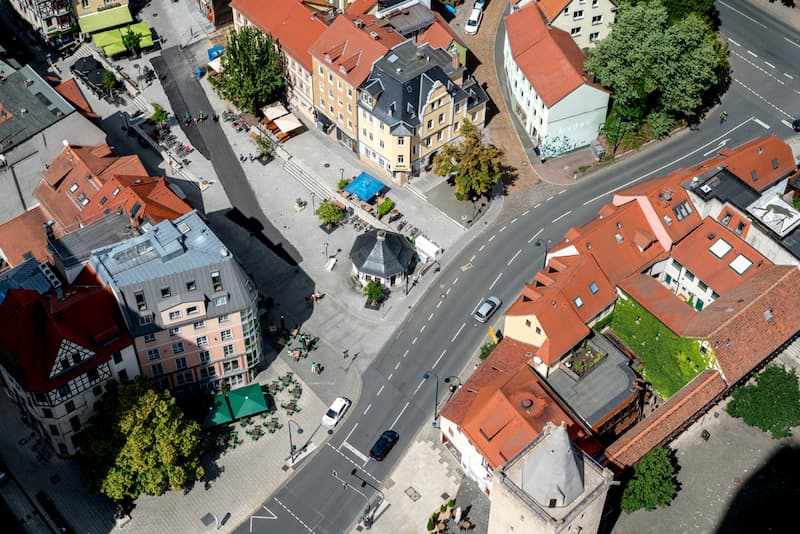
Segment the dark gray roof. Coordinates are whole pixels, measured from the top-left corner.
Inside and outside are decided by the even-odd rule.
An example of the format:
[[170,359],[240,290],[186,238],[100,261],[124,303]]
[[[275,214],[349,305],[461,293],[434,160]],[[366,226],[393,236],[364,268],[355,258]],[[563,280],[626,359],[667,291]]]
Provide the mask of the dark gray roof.
[[[121,304],[132,335],[138,336],[165,328],[160,313],[180,303],[202,301],[206,306],[206,312],[193,317],[188,315],[184,322],[191,323],[197,320],[245,310],[254,306],[258,294],[255,286],[229,251],[194,210],[193,211],[172,221],[166,220],[154,226],[146,225],[142,235],[93,251],[89,261],[102,281],[111,287]],[[148,309],[140,311],[136,305],[135,293],[142,291]],[[222,289],[215,290],[211,272],[219,272]],[[152,324],[141,325],[139,318],[152,316]],[[215,305],[214,299],[227,295],[226,304]],[[169,296],[161,296],[163,288],[169,288]],[[184,323],[176,323],[169,326],[178,326]],[[189,282],[194,282],[191,290]]]
[[403,273],[407,273],[411,268],[414,257],[414,248],[403,235],[381,230],[374,230],[357,236],[350,253],[350,258],[357,270],[363,273],[384,278]]
[[139,230],[131,225],[130,217],[123,213],[113,212],[97,221],[49,242],[49,246],[57,260],[67,270],[74,266],[86,264],[92,250],[116,243],[140,234]]
[[49,292],[52,288],[51,284],[45,276],[40,268],[40,264],[34,259],[29,259],[23,263],[1,274],[0,275],[0,303],[2,303],[9,289],[23,289],[34,290],[41,294]]
[[605,359],[597,364],[577,380],[573,373],[558,369],[550,373],[546,382],[562,397],[572,410],[592,427],[622,404],[634,393],[633,388],[637,374],[629,367],[629,360],[602,336],[598,335],[592,338],[592,342],[601,351],[607,355]]
[[[75,111],[73,107],[36,73],[33,69],[26,65],[17,71],[3,78],[0,82],[0,106],[5,115],[0,123],[0,153],[4,153],[44,130],[67,115]],[[62,140],[54,139],[53,143],[58,143]]]
[[405,37],[408,37],[429,27],[433,24],[435,19],[431,10],[421,4],[416,4],[405,9],[399,10],[388,15],[384,20],[388,20],[388,23],[399,33]]
[[[427,43],[420,46],[409,40],[396,46],[382,58],[376,61],[368,78],[358,90],[368,92],[372,96],[374,105],[371,109],[372,114],[388,125],[393,135],[409,135],[413,128],[420,124],[419,113],[426,101],[431,90],[438,85],[444,85],[456,103],[461,103],[469,109],[489,100],[486,92],[470,77],[465,77],[466,69],[462,66],[454,66],[449,52],[439,48],[433,48]],[[371,108],[359,100],[359,105],[367,110]],[[457,84],[453,79],[462,80],[462,85]]]

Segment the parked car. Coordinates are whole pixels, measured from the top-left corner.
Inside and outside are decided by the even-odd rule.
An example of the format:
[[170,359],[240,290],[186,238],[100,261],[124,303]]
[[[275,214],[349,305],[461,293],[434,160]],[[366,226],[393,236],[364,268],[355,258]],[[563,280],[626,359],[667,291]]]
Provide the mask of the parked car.
[[350,406],[352,402],[348,399],[343,397],[337,397],[330,406],[322,418],[322,425],[329,428],[334,428],[343,417]]
[[797,117],[792,123],[792,127],[794,131],[799,132],[800,132],[800,117]]
[[484,323],[491,317],[502,304],[502,302],[498,297],[492,296],[488,296],[477,308],[473,313],[472,317],[479,322]]
[[475,0],[473,8],[481,10],[482,12],[485,11],[486,5],[488,4],[488,0]]
[[477,8],[473,8],[472,12],[466,22],[465,27],[465,33],[468,34],[473,35],[477,33],[483,14],[482,10]]
[[399,434],[394,431],[388,430],[383,432],[370,450],[370,457],[377,461],[382,461],[392,449],[399,439]]

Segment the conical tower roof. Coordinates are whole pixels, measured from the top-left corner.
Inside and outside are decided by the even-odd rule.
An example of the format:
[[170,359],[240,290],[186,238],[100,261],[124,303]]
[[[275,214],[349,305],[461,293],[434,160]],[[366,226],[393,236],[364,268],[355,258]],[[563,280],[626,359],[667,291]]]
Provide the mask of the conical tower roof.
[[570,442],[566,427],[562,425],[555,427],[552,431],[531,454],[522,468],[522,489],[527,493],[543,507],[562,507],[571,503],[584,492],[584,484],[583,461],[579,454]]

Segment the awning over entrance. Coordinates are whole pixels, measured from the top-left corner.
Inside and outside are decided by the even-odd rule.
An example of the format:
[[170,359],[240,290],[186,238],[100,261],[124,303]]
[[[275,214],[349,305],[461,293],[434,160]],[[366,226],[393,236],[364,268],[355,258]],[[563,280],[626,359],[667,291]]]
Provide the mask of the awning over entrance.
[[[268,405],[260,384],[251,384],[251,385],[232,390],[227,393],[228,397],[227,403],[224,394],[217,394],[214,398],[211,408],[202,426],[207,428],[223,424],[269,410]],[[230,410],[228,406],[228,401],[230,404]]]
[[365,172],[362,172],[358,177],[345,187],[345,191],[358,196],[361,200],[366,202],[372,199],[379,192],[385,188],[384,184]]
[[122,6],[110,9],[81,17],[78,21],[79,26],[82,33],[89,34],[105,29],[112,28],[133,22],[133,19],[127,6]]

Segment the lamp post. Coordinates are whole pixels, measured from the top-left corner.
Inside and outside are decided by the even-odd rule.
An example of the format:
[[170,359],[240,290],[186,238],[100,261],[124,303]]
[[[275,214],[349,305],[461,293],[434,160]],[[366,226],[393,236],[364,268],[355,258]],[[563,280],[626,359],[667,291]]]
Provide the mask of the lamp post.
[[[619,116],[618,125],[616,130],[614,146],[613,145],[612,157],[615,156],[617,149],[619,145],[619,135],[623,118],[623,116]],[[624,117],[626,122],[631,122],[633,118],[629,115]]]
[[450,392],[450,399],[454,394],[462,385],[461,379],[457,375],[453,375],[448,377],[443,380],[444,383],[449,384],[448,389]]
[[[369,498],[364,493],[360,491],[355,487],[350,484],[344,479],[338,476],[338,473],[335,469],[331,471],[331,476],[335,479],[342,483],[342,488],[349,488],[358,494],[362,496],[365,500],[366,507],[363,515],[361,519],[365,524],[368,523],[368,516],[371,507],[369,502]],[[372,520],[369,520],[370,525]]]
[[339,171],[340,169],[340,181],[344,179],[343,178],[344,168],[340,168]]
[[385,495],[380,489],[359,476],[357,473],[359,469],[355,468],[351,470],[351,476],[354,476],[361,481],[361,488],[368,486],[380,494],[373,503],[368,504],[368,509],[370,512],[368,522],[365,513],[365,522],[369,527],[374,520],[374,516],[381,503],[386,500]]
[[288,424],[289,433],[290,451],[290,457],[291,463],[294,463],[295,457],[295,447],[293,443],[292,436],[292,430],[291,426],[293,422],[297,426],[296,431],[298,435],[302,435],[303,431],[302,427],[295,421],[293,419],[289,419]]
[[316,213],[315,212],[315,194],[312,190],[311,192],[312,204],[312,214]]
[[534,245],[538,248],[540,247],[544,247],[544,254],[543,269],[547,266],[547,256],[550,243],[551,245],[551,240],[540,240],[540,239],[535,241]]
[[477,207],[476,203],[478,199],[478,197],[472,194],[471,199],[473,206],[473,212],[472,219],[474,222],[476,215],[477,211]]
[[436,377],[435,388],[434,411],[432,426],[436,428],[436,422],[438,418],[438,406],[439,378],[437,374],[431,370],[428,371],[423,374],[423,380],[428,380],[432,375]]

